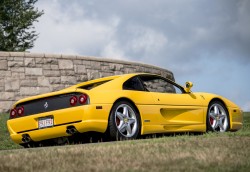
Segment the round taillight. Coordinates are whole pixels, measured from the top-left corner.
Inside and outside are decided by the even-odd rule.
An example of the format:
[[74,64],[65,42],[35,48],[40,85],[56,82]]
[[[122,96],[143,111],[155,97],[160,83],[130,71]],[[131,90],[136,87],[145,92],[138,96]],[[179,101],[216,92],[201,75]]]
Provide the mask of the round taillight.
[[88,96],[85,94],[84,94],[80,96],[79,99],[80,104],[85,104],[87,102]]
[[71,106],[75,106],[77,102],[77,97],[76,96],[72,96],[70,99],[70,102]]
[[17,110],[16,109],[12,109],[10,112],[10,118],[15,118],[17,114]]
[[24,107],[20,107],[17,109],[17,113],[19,116],[23,116],[24,112]]

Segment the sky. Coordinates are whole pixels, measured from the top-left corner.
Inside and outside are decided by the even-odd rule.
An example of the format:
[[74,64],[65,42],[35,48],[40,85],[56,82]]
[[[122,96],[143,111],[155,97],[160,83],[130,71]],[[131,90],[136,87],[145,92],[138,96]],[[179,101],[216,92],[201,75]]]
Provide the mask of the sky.
[[35,29],[39,36],[30,52],[47,53],[52,53],[91,56],[132,61],[154,65],[163,68],[173,71],[176,82],[182,85],[187,81],[192,81],[194,85],[193,92],[206,92],[215,93],[225,97],[236,103],[245,111],[250,111],[250,8],[250,0],[203,0],[83,0],[39,0],[35,6],[40,10],[44,10],[44,14],[35,25]]

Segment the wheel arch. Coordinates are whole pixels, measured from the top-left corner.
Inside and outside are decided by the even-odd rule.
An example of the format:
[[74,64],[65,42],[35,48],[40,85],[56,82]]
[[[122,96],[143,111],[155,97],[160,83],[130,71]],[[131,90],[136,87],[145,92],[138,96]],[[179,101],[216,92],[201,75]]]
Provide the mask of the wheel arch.
[[[228,115],[229,120],[228,118],[229,125],[229,129],[228,130],[232,129],[231,128],[231,119],[230,115],[229,110],[225,102],[221,99],[216,97],[216,98],[211,99],[209,102],[207,112],[208,113],[210,105],[214,102],[217,101],[221,103],[222,103],[225,108],[226,111]],[[206,121],[207,123],[207,119],[206,117]]]
[[[126,101],[130,103],[135,109],[138,114],[139,114],[140,118],[140,125],[141,125],[139,133],[141,133],[142,125],[142,118],[139,110],[135,103],[136,102],[134,102],[130,99],[126,97],[121,97],[119,98],[115,101],[114,102],[110,110],[108,118],[109,119],[113,108],[115,104],[121,101]],[[108,130],[108,127],[107,128]]]

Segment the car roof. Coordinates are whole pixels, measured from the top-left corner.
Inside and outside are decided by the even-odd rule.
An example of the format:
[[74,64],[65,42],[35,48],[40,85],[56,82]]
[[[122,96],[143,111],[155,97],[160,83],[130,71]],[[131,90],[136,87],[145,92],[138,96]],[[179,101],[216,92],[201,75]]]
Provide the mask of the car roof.
[[[165,78],[161,76],[156,74],[146,73],[129,73],[131,74],[126,74],[110,76],[96,79],[83,82],[73,86],[73,87],[78,88],[80,88],[89,85],[97,83],[103,82],[103,84],[101,84],[96,87],[92,88],[94,90],[99,90],[118,89],[122,89],[123,83],[129,79],[135,76],[153,76],[166,79],[167,80],[172,83],[178,87],[183,88],[181,85],[177,84],[172,80],[167,78]],[[112,81],[110,82],[104,82],[106,81]]]

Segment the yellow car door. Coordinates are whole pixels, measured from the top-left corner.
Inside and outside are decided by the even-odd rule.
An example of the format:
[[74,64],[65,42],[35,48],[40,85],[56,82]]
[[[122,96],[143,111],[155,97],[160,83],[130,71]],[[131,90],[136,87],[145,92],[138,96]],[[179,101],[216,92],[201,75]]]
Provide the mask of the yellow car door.
[[168,131],[194,131],[192,130],[199,131],[205,131],[205,106],[202,105],[204,101],[202,97],[196,94],[190,93],[186,93],[183,88],[179,88],[175,83],[166,79],[156,76],[145,76],[140,77],[145,87],[148,91],[153,93],[154,100],[157,107],[157,113],[154,115],[157,115],[159,120],[159,125],[162,126],[163,130]]
[[200,124],[204,123],[204,107],[202,104],[202,97],[194,95],[195,94],[189,93],[190,94],[184,93],[180,94],[170,93],[154,93],[154,98],[158,106],[159,114],[161,118],[161,124],[165,125],[166,124],[187,125],[193,125]]

